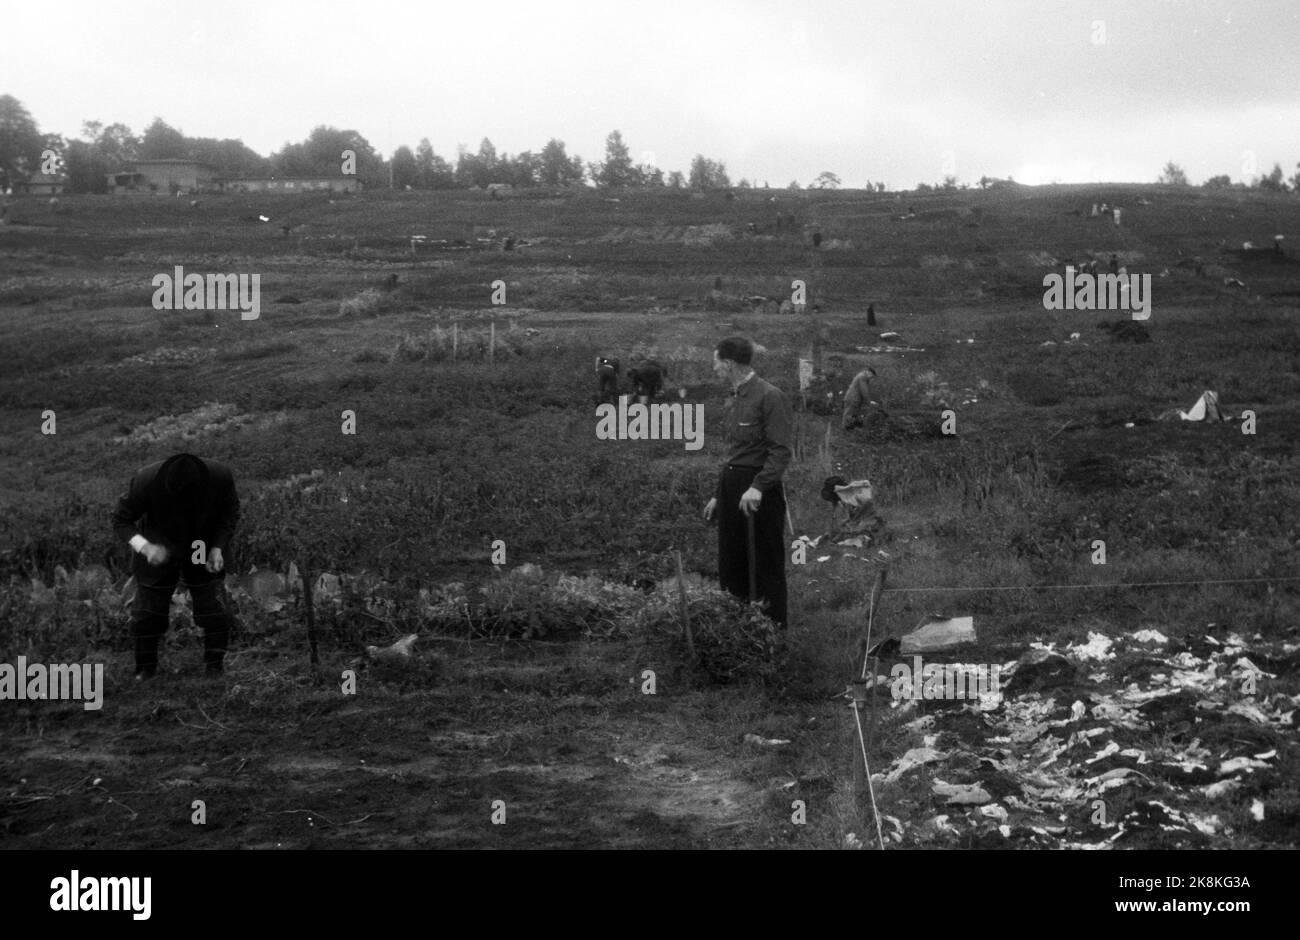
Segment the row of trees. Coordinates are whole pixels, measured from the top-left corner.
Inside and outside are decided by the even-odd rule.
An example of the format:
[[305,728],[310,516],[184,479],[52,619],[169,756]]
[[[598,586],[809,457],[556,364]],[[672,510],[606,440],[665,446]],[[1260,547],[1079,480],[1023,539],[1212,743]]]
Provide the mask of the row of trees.
[[586,164],[579,155],[568,155],[564,141],[552,138],[539,152],[502,153],[485,137],[476,152],[460,146],[454,165],[436,153],[427,137],[413,149],[403,144],[388,161],[356,130],[319,126],[303,142],[289,143],[265,158],[238,139],[190,138],[158,117],[138,136],[126,124],[86,121],[78,139],[66,140],[56,134],[42,134],[32,116],[13,95],[0,96],[0,190],[4,190],[44,169],[42,154],[52,150],[57,156],[54,169],[66,176],[71,191],[95,193],[107,190],[107,177],[135,160],[186,159],[208,163],[222,176],[332,176],[342,171],[342,153],[348,149],[356,155],[355,172],[366,186],[422,189],[483,188],[496,182],[521,187],[593,184],[605,188],[688,188],[702,190],[731,187],[725,165],[697,154],[687,174],[633,161],[627,145],[618,129],[607,135],[604,162]]
[[[1229,176],[1225,174],[1208,177],[1201,186],[1206,189],[1227,189],[1236,186],[1240,188],[1248,187],[1273,192],[1300,192],[1300,163],[1297,164],[1297,172],[1287,179],[1280,164],[1276,162],[1268,174],[1255,178],[1249,185],[1245,182],[1234,184]],[[1158,183],[1185,186],[1190,185],[1185,170],[1170,160],[1163,169],[1158,179]]]

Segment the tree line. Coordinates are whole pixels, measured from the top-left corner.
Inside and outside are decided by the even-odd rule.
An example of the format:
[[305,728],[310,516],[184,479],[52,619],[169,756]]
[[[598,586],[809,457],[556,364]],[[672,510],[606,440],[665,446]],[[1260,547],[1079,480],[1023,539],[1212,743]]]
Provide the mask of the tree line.
[[26,108],[12,95],[0,95],[0,192],[42,170],[42,153],[52,151],[56,154],[55,173],[65,176],[70,192],[102,193],[108,190],[108,177],[138,160],[181,159],[206,163],[224,178],[338,176],[345,149],[354,152],[356,175],[367,188],[467,189],[501,183],[517,187],[556,187],[589,184],[604,188],[669,188],[705,190],[731,187],[725,164],[697,154],[685,174],[634,161],[620,131],[611,131],[606,140],[604,161],[587,163],[579,155],[568,155],[565,142],[552,137],[538,152],[502,153],[485,137],[475,152],[461,144],[453,163],[437,154],[426,136],[414,149],[402,144],[387,161],[359,131],[318,125],[303,142],[288,142],[269,156],[261,156],[238,139],[190,138],[158,117],[138,135],[126,124],[84,121],[79,138],[65,140],[61,135],[42,133]]

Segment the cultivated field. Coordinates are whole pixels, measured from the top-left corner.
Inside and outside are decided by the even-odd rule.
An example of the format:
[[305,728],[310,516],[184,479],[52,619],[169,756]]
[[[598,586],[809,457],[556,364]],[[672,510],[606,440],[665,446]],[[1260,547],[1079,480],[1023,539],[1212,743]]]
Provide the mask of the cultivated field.
[[[1300,840],[1300,658],[1295,567],[1300,471],[1300,261],[1242,245],[1300,238],[1295,197],[1153,186],[1092,186],[921,194],[744,190],[725,195],[546,193],[505,200],[464,192],[271,197],[13,199],[0,247],[0,662],[105,662],[103,709],[86,712],[80,702],[0,701],[0,843],[9,847],[834,847],[877,844],[875,825],[853,792],[854,719],[842,693],[857,669],[871,583],[888,566],[872,640],[907,633],[931,612],[974,617],[979,642],[926,660],[1002,666],[1001,694],[981,701],[878,701],[869,763],[887,847],[1293,848]],[[816,547],[790,573],[792,627],[779,643],[714,593],[716,533],[699,518],[724,450],[717,432],[725,393],[708,369],[714,343],[736,331],[763,344],[758,370],[797,398],[797,358],[815,343],[839,386],[869,362],[884,412],[852,434],[815,410],[799,413],[799,450],[786,482],[795,536],[825,534],[833,511],[818,495],[829,473],[872,480],[884,528],[869,545]],[[241,627],[221,681],[201,678],[199,635],[178,602],[158,681],[132,683],[125,548],[114,541],[108,516],[135,468],[183,449],[232,464],[244,506],[230,581]],[[650,354],[667,366],[670,400],[705,404],[706,442],[596,440],[592,364],[595,354]],[[1044,310],[1042,276],[1112,252],[1129,271],[1152,275],[1150,342],[1127,342],[1098,326],[1128,314]],[[151,308],[154,275],[187,272],[260,274],[262,315]],[[320,665],[311,667],[302,590],[244,577],[251,567],[284,575],[292,564],[312,585]],[[1214,389],[1231,422],[1154,420]],[[693,663],[678,635],[677,549],[703,662]],[[792,278],[805,280],[819,314],[782,315],[748,297],[789,298]],[[388,668],[363,652],[418,633],[413,662]],[[1122,228],[1087,211],[1101,201],[1125,206]]]

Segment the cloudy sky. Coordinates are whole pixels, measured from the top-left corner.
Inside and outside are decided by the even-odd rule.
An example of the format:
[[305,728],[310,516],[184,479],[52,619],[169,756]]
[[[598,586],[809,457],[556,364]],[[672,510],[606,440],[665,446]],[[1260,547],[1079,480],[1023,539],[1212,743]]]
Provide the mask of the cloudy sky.
[[490,138],[498,152],[538,151],[553,136],[589,161],[602,159],[605,136],[617,127],[639,161],[684,171],[696,152],[725,163],[731,177],[782,186],[832,170],[850,187],[878,180],[900,189],[951,174],[968,183],[986,174],[1026,182],[1153,181],[1169,159],[1183,166],[1194,183],[1216,173],[1247,180],[1280,162],[1289,178],[1300,161],[1300,3],[1293,0],[917,0],[887,3],[858,0],[664,0],[497,0],[493,3],[302,0],[64,0],[52,8],[28,2],[7,8],[0,64],[0,92],[17,96],[44,130],[78,137],[83,121],[124,122],[138,133],[157,115],[189,136],[237,137],[263,155],[305,137],[320,123],[358,130],[382,153],[427,136],[438,153],[454,161],[457,146]]

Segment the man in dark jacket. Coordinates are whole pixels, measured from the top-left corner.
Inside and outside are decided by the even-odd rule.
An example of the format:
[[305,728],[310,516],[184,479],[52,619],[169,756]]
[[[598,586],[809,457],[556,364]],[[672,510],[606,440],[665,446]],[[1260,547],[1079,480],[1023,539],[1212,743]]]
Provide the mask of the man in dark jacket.
[[666,374],[666,369],[656,361],[652,359],[637,361],[628,374],[633,384],[633,395],[640,404],[649,404],[651,400],[657,398],[661,395],[663,387],[663,379]]
[[719,476],[715,497],[706,504],[703,517],[710,521],[716,514],[719,526],[719,586],[740,598],[750,597],[748,517],[753,516],[755,568],[753,596],[765,602],[768,617],[781,628],[788,624],[785,566],[785,503],[782,477],[791,460],[792,409],[781,391],[755,374],[751,364],[755,345],[745,337],[732,336],[721,341],[714,350],[714,372],[731,386],[731,397],[726,406],[723,424],[729,452]]
[[171,597],[181,577],[190,591],[195,623],[204,630],[204,661],[208,675],[221,673],[230,630],[230,616],[221,601],[220,592],[230,541],[240,516],[239,502],[231,470],[224,464],[181,453],[137,471],[112,516],[116,535],[134,548],[133,571],[137,586],[131,619],[135,648],[137,680],[152,678],[157,669],[159,643],[168,626]]

